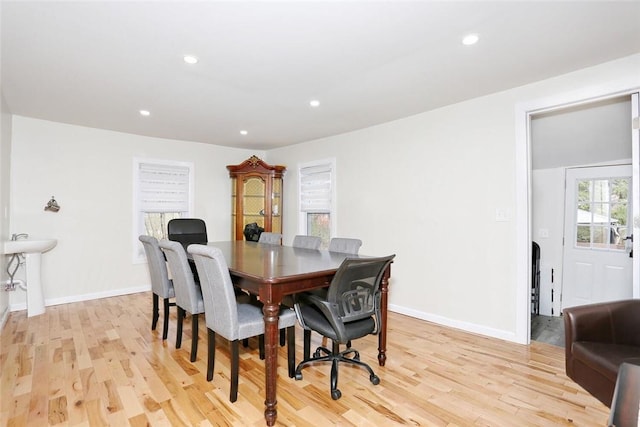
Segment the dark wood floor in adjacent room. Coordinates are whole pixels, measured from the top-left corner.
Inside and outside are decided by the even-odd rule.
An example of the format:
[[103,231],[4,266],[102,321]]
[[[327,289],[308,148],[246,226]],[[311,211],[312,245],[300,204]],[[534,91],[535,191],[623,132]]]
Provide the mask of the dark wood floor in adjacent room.
[[564,321],[563,317],[553,316],[537,315],[531,314],[531,340],[534,341],[550,344],[564,348],[565,344],[564,337]]

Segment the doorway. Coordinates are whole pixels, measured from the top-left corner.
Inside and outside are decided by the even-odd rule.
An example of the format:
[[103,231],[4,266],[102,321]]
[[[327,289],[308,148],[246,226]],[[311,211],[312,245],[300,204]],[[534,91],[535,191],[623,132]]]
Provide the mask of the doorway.
[[[559,317],[563,305],[561,299],[563,271],[564,205],[564,191],[565,171],[569,168],[608,164],[631,163],[634,157],[632,146],[631,118],[633,114],[631,91],[621,95],[604,95],[593,101],[576,103],[576,99],[565,99],[564,104],[540,101],[521,110],[523,119],[527,127],[520,130],[528,142],[524,151],[519,154],[528,158],[528,196],[521,202],[528,207],[526,232],[520,233],[519,246],[523,251],[526,244],[529,261],[532,240],[542,245],[540,314]],[[520,307],[519,316],[527,328],[518,330],[527,334],[523,342],[529,343],[532,317],[528,304],[526,313]],[[609,119],[603,111],[620,110]],[[531,273],[530,266],[526,264],[520,271]],[[615,122],[622,121],[615,131],[610,127]],[[625,132],[622,137],[610,137],[617,132]],[[545,131],[555,135],[552,139]],[[601,127],[592,128],[598,122]],[[592,94],[584,99],[595,98]],[[557,126],[564,122],[564,128]],[[623,143],[617,146],[615,141]]]

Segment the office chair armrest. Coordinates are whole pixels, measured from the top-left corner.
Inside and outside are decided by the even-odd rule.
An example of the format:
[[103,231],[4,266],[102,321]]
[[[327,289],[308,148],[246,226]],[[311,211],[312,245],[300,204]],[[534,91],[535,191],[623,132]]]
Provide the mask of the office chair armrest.
[[339,309],[338,305],[330,303],[320,296],[314,294],[306,293],[301,297],[297,298],[294,307],[295,310],[302,327],[306,329],[310,329],[304,324],[304,316],[301,312],[300,307],[301,304],[312,305],[318,308],[329,322],[336,333],[339,341],[348,341],[344,324],[340,318]]

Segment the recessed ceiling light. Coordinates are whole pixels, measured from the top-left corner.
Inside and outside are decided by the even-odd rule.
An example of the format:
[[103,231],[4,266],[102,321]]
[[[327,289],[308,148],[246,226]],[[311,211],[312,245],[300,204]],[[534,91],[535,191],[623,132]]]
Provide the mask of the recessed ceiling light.
[[185,55],[183,58],[185,63],[191,64],[195,64],[198,62],[198,58],[192,55]]
[[320,101],[315,99],[309,102],[309,105],[312,107],[318,107],[320,105]]
[[479,36],[476,34],[467,34],[462,40],[462,42],[463,44],[468,46],[476,44],[479,40]]
[[139,110],[140,115],[144,116],[147,117],[145,116],[150,116],[150,112],[147,110]]
[[246,130],[242,130],[241,129],[240,134],[244,136],[248,134],[248,131]]

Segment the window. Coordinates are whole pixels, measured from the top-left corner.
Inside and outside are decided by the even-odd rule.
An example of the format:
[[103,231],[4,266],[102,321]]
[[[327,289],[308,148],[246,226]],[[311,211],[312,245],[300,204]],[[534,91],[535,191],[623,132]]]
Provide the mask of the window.
[[335,229],[335,160],[328,160],[303,165],[299,167],[300,234],[319,236],[322,240],[322,247],[327,247],[332,234]]
[[593,248],[613,250],[625,250],[624,241],[630,231],[628,226],[629,206],[628,201],[630,178],[624,178],[596,179],[577,180],[576,222],[575,239],[576,247],[583,248]]
[[166,238],[167,224],[172,218],[191,217],[193,202],[193,163],[143,159],[134,159],[134,199],[133,203],[134,245],[134,262],[144,262],[144,251],[138,239],[139,235],[149,235],[161,239]]

